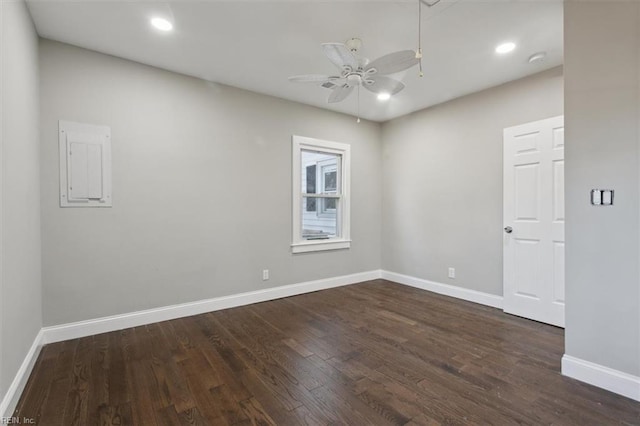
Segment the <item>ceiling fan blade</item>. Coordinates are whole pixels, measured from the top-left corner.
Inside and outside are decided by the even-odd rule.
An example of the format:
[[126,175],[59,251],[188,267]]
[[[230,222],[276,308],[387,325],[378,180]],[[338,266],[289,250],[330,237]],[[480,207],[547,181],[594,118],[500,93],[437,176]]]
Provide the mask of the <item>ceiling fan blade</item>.
[[349,66],[354,70],[358,68],[358,61],[349,49],[342,43],[323,43],[322,47],[325,54],[332,63],[342,70],[345,66]]
[[338,77],[331,77],[330,81],[329,79],[329,85],[326,85],[322,84],[324,87],[331,88],[331,86],[330,84],[332,84],[338,86],[342,86],[346,84],[347,83],[347,79],[346,78]]
[[301,75],[291,76],[287,79],[292,82],[305,83],[320,83],[328,81],[339,78],[340,77],[334,77],[326,75],[312,74],[307,75]]
[[405,50],[388,54],[373,61],[367,66],[365,71],[372,69],[376,69],[376,74],[391,74],[405,70],[419,63],[419,59],[416,56],[415,52],[411,50]]
[[342,101],[353,91],[354,85],[345,85],[334,88],[328,98],[328,103],[336,103]]
[[393,95],[399,92],[404,89],[405,85],[401,82],[397,80],[384,76],[376,75],[371,77],[367,80],[371,80],[374,82],[370,84],[365,83],[364,87],[370,91],[376,93],[388,93]]

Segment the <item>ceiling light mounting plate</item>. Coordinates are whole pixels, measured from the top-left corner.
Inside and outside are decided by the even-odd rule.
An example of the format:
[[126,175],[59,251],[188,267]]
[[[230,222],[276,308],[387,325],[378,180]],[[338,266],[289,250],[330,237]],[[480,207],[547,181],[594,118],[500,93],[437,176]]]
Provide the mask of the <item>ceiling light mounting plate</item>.
[[362,46],[362,40],[354,37],[350,39],[345,42],[346,47],[352,52],[358,52],[359,50]]

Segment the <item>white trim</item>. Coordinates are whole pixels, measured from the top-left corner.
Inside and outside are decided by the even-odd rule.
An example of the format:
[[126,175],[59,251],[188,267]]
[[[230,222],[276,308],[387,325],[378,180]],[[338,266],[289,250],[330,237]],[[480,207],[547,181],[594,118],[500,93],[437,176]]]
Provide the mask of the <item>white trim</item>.
[[327,240],[310,240],[303,242],[299,243],[291,244],[292,249],[292,253],[300,253],[316,251],[333,250],[342,249],[346,249],[350,248],[351,240],[335,239],[329,239]]
[[391,281],[444,295],[489,306],[502,309],[503,297],[474,290],[459,287],[427,280],[419,278],[382,270],[382,278]]
[[[293,253],[297,253],[350,248],[351,243],[350,232],[350,179],[351,175],[350,168],[351,148],[349,144],[323,140],[296,135],[292,135],[292,241],[291,248]],[[340,198],[340,204],[338,210],[337,222],[338,234],[336,238],[329,238],[325,240],[316,240],[310,243],[302,237],[302,204],[303,192],[301,186],[301,154],[303,150],[308,150],[329,153],[339,155],[341,160],[340,167],[337,168],[340,187],[336,194],[315,194],[313,198]]]
[[32,345],[25,357],[12,382],[4,396],[0,405],[0,418],[10,417],[13,413],[29,378],[44,342],[44,331],[41,329],[36,336]]
[[[383,270],[373,270],[364,272],[289,285],[216,298],[158,308],[55,326],[45,327],[40,330],[0,404],[0,417],[10,416],[15,409],[43,345],[50,343],[89,336],[102,333],[230,308],[342,286],[381,278],[401,284],[501,309],[502,297]],[[638,401],[640,401],[640,377],[635,376],[564,354],[562,361],[562,374]]]
[[448,285],[387,271],[373,270],[364,272],[271,288],[215,298],[116,315],[43,328],[43,344],[51,343],[113,331],[189,316],[292,296],[381,278],[398,283],[449,296],[501,309],[502,297],[454,286]]
[[561,371],[564,376],[570,377],[626,397],[640,402],[640,377],[632,375],[594,363],[587,361],[565,354],[562,358],[562,366]]
[[44,344],[89,336],[143,325],[225,309],[286,297],[377,279],[381,278],[381,272],[376,270],[317,280],[215,298],[151,309],[89,320],[43,328],[44,336]]

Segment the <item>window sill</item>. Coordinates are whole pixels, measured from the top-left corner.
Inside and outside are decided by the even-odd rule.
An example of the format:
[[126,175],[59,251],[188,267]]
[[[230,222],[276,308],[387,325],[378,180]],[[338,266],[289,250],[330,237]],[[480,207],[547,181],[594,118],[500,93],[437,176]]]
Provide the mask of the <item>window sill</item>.
[[311,241],[306,241],[292,244],[292,253],[300,253],[331,250],[346,249],[350,248],[351,240],[339,239],[335,239],[333,240]]

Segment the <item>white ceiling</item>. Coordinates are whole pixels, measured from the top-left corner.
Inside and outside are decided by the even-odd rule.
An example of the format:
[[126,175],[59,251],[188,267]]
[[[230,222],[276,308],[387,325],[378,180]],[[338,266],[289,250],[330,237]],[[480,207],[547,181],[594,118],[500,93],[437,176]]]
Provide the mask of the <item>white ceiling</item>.
[[[237,87],[354,115],[358,112],[356,92],[339,104],[327,104],[329,90],[319,86],[290,83],[286,77],[298,74],[335,74],[335,68],[323,55],[320,44],[324,42],[341,42],[355,36],[363,40],[362,55],[372,59],[397,50],[417,49],[417,0],[384,1],[312,0],[271,1],[267,0],[232,1],[202,1],[182,0],[170,2],[107,0],[42,0],[28,2],[38,32],[41,36],[165,69]],[[373,94],[365,90],[361,92],[360,116],[375,121],[384,121],[464,95],[561,65],[563,60],[562,0],[443,0],[432,8],[423,7],[423,29],[424,77],[419,79],[417,66],[405,72],[403,78],[407,88],[385,103],[378,101]],[[174,22],[174,31],[163,34],[149,25],[149,18],[162,15]],[[499,56],[494,51],[495,45],[505,41],[514,41],[518,47],[510,54]],[[547,51],[547,58],[541,62],[529,64],[527,58],[538,51]]]

